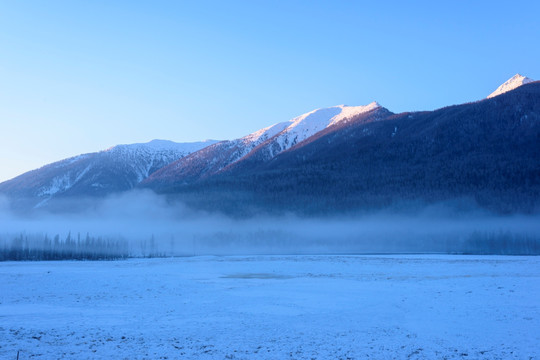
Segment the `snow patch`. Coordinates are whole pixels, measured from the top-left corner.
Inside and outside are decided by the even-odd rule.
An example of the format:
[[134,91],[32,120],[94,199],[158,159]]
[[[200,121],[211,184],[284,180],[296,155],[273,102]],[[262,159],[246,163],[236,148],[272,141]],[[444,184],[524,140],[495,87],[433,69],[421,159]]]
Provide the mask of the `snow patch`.
[[51,196],[59,192],[67,191],[72,185],[70,177],[70,173],[67,173],[60,176],[53,178],[49,186],[41,188],[41,190],[37,196]]

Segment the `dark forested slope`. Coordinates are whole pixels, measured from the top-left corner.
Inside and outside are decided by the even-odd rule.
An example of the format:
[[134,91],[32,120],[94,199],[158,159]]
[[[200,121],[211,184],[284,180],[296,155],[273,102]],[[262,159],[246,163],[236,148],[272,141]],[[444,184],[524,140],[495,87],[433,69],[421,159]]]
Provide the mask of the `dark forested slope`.
[[377,121],[351,121],[326,130],[267,161],[258,160],[256,151],[240,161],[213,176],[194,183],[155,189],[160,192],[173,194],[195,206],[212,209],[216,208],[232,211],[278,210],[323,213],[375,209],[408,204],[425,204],[453,201],[465,201],[501,213],[532,212],[538,209],[540,189],[540,82],[534,82],[493,98],[467,104],[452,106],[429,112],[390,114]]

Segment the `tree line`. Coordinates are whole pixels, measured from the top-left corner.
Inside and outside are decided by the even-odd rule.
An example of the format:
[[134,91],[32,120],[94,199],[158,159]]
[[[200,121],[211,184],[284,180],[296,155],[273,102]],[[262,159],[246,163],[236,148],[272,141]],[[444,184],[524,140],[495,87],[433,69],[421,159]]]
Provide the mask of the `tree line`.
[[88,234],[82,239],[80,233],[74,238],[69,232],[65,238],[61,238],[58,234],[51,238],[47,235],[42,236],[21,234],[11,238],[11,241],[6,239],[0,242],[0,261],[15,261],[28,260],[32,261],[53,260],[106,260],[123,259],[128,257],[132,254],[128,242],[124,239],[119,238],[115,239],[91,236]]

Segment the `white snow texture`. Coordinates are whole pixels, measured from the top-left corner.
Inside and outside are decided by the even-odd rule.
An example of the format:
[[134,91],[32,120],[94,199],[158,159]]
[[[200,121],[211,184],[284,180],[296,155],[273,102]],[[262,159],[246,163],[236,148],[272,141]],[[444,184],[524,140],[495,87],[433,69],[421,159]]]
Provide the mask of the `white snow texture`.
[[21,359],[376,359],[539,359],[540,352],[540,259],[535,257],[487,256],[404,255],[400,256],[266,256],[135,259],[123,261],[0,262],[0,359],[15,359],[19,350]]
[[507,81],[498,87],[494,92],[490,94],[487,98],[491,98],[502,94],[515,89],[523,85],[535,81],[519,74],[516,74],[511,78]]

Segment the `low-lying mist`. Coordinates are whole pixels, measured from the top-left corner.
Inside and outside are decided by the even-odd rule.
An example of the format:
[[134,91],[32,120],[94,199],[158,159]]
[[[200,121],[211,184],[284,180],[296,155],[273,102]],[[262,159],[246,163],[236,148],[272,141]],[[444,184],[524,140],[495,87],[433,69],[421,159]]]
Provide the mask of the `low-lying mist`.
[[220,214],[191,210],[179,203],[169,204],[166,198],[149,191],[135,191],[87,203],[86,210],[69,211],[81,207],[76,199],[63,203],[64,213],[42,211],[24,215],[12,213],[6,199],[0,199],[0,260],[85,259],[119,258],[137,256],[169,256],[267,254],[317,254],[408,253],[525,254],[540,254],[540,215],[497,216],[480,211],[459,212],[444,206],[432,206],[410,212],[382,211],[367,215],[349,215],[309,218],[286,214],[279,216],[257,216],[239,219]]

